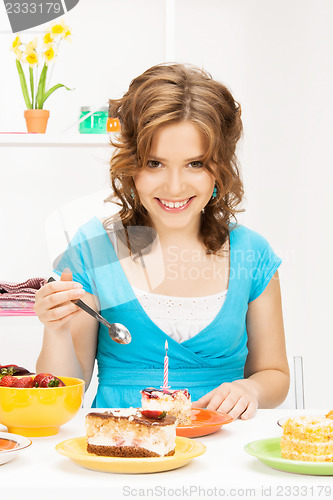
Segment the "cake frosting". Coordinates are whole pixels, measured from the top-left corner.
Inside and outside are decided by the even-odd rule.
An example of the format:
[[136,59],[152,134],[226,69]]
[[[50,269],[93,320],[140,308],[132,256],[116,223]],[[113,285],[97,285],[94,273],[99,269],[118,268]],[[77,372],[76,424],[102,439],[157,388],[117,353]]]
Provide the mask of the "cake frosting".
[[147,457],[170,456],[175,453],[176,418],[168,415],[163,418],[148,418],[143,415],[139,409],[133,408],[128,409],[112,410],[101,413],[94,412],[87,414],[85,422],[86,426],[87,444],[87,451],[96,455],[126,457]]
[[302,461],[329,462],[333,462],[333,419],[328,417],[318,416],[299,416],[299,417],[287,419],[282,425],[283,429],[283,434],[281,440],[281,454],[283,458]]
[[142,398],[141,403],[143,410],[159,410],[164,411],[169,415],[171,415],[177,418],[177,425],[183,426],[191,424],[191,398],[187,389],[181,390],[158,389],[149,387],[141,391]]

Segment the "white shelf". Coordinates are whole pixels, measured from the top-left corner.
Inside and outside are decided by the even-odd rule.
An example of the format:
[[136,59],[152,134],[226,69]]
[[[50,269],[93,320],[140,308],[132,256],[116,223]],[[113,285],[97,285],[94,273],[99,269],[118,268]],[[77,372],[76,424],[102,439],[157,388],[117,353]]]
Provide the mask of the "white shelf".
[[[31,323],[29,324],[38,326],[37,325],[41,324],[39,320],[37,315],[22,315],[18,316],[12,315],[14,316],[9,316],[5,315],[7,316],[0,316],[0,321],[2,324],[8,324],[13,323],[13,322],[22,324],[27,323]],[[0,330],[0,336],[2,332]]]
[[109,134],[41,134],[14,133],[0,133],[0,146],[34,146],[56,146],[58,145],[63,146],[96,147],[103,146],[101,147],[109,146]]

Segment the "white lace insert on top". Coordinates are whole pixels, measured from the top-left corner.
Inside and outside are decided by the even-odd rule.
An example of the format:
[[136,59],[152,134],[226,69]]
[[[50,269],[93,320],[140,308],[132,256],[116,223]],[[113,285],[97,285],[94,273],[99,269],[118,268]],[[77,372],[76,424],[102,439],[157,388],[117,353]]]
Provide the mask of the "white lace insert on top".
[[212,322],[219,312],[223,305],[228,291],[226,290],[217,294],[201,297],[172,297],[164,295],[156,294],[142,290],[132,286],[134,292],[142,307],[153,322],[163,331],[180,344],[196,335]]

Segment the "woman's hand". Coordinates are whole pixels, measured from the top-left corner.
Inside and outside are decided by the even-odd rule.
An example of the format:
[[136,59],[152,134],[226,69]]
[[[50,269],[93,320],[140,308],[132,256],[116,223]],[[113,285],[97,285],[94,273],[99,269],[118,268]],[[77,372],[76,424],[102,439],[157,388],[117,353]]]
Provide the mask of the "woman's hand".
[[85,293],[81,284],[72,281],[72,273],[70,272],[64,271],[61,276],[60,281],[55,281],[45,284],[41,289],[36,292],[34,310],[39,319],[49,331],[53,330],[54,331],[63,327],[80,309],[73,301],[83,297]]
[[84,296],[84,300],[91,308],[96,308],[95,296],[84,291],[81,285],[72,281],[72,273],[63,271],[60,281],[55,281],[45,284],[36,294],[35,310],[40,320],[45,326],[42,348],[37,361],[36,371],[65,375],[78,378],[84,378],[88,387],[93,372],[98,336],[98,321],[85,313],[73,302]]
[[197,401],[192,403],[194,407],[205,408],[209,410],[215,410],[229,415],[234,419],[240,418],[245,420],[253,417],[255,414],[258,407],[258,400],[256,383],[248,379],[243,380],[239,380],[229,383],[224,383],[219,386],[202,397]]

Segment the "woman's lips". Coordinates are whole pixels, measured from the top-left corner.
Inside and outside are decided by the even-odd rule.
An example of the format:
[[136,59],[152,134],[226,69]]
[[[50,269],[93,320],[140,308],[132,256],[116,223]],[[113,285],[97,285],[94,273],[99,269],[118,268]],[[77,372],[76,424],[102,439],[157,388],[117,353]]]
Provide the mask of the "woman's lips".
[[165,205],[157,198],[155,198],[159,205],[164,211],[174,213],[183,211],[188,208],[192,201],[195,197],[194,196],[190,198],[189,199],[186,204],[180,207],[175,208],[177,207],[172,208]]

